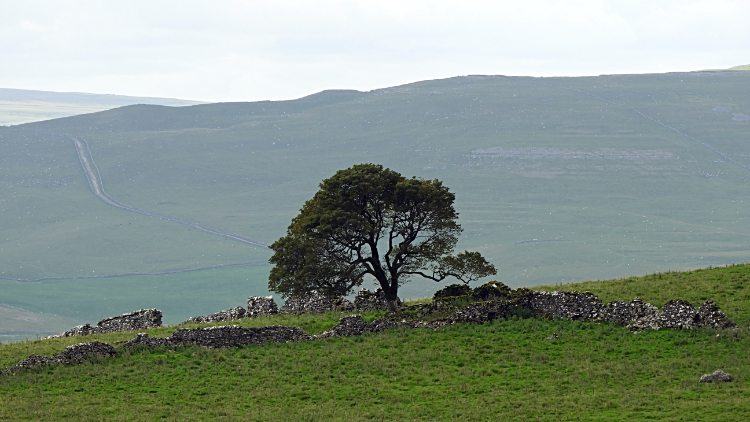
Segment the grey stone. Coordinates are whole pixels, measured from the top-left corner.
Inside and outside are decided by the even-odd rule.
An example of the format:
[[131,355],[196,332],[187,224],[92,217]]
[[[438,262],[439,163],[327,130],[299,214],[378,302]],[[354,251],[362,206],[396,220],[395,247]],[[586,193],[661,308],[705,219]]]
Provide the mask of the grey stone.
[[715,329],[728,328],[733,328],[737,326],[735,322],[728,319],[726,315],[720,310],[717,304],[710,300],[702,305],[698,310],[698,314],[700,318],[701,325]]
[[241,319],[247,317],[247,311],[242,307],[238,306],[227,310],[218,312],[207,316],[198,316],[192,317],[188,320],[181,324],[190,323],[209,323],[214,322],[229,321]]
[[293,295],[287,298],[279,313],[284,314],[292,314],[299,315],[305,313],[317,314],[332,311],[344,311],[352,309],[351,302],[344,298],[338,298],[332,299],[318,292],[313,292],[306,295]]
[[127,349],[142,347],[146,347],[148,348],[169,346],[170,342],[163,338],[153,337],[146,333],[138,333],[135,339],[129,341],[120,347]]
[[276,314],[279,312],[278,307],[272,296],[261,297],[257,296],[254,296],[247,299],[247,317],[252,317],[267,316]]
[[688,302],[681,300],[669,300],[663,307],[661,312],[657,312],[643,317],[629,324],[628,327],[634,331],[641,331],[650,329],[654,330],[658,330],[666,328],[679,329],[690,329],[701,326],[701,319],[696,309]]
[[162,326],[162,312],[156,309],[143,309],[113,317],[102,319],[95,328],[89,324],[79,325],[72,329],[58,335],[51,336],[46,338],[52,338],[78,336],[125,331],[132,331],[153,328]]
[[722,382],[731,382],[732,378],[730,374],[725,373],[718,369],[711,374],[705,374],[701,376],[699,381],[703,383]]
[[[357,310],[362,312],[367,311],[379,311],[388,310],[387,300],[386,299],[385,294],[379,287],[374,293],[365,288],[363,288],[356,296],[354,300],[354,308]],[[396,301],[399,308],[403,305],[400,299]]]
[[33,354],[27,358],[20,361],[15,366],[7,368],[0,372],[0,376],[12,374],[20,370],[46,365],[55,364],[74,364],[79,363],[95,355],[107,357],[112,357],[116,355],[116,349],[107,343],[97,342],[88,342],[69,346],[62,352],[51,357],[47,357]]
[[554,318],[561,318],[574,320],[593,321],[599,321],[603,320],[604,314],[604,307],[597,296],[588,292],[580,293],[560,291],[550,292],[536,292],[534,291],[518,299],[519,304],[535,313]]
[[309,340],[313,338],[299,327],[277,326],[270,326],[254,328],[246,328],[232,325],[191,329],[178,329],[165,339],[168,345],[198,345],[212,348],[223,347],[235,347],[250,344],[262,344],[268,342],[285,342]]
[[657,314],[659,311],[657,307],[649,303],[645,303],[640,298],[636,298],[630,302],[618,301],[610,302],[602,310],[602,320],[615,323],[621,325],[626,325],[641,318]]

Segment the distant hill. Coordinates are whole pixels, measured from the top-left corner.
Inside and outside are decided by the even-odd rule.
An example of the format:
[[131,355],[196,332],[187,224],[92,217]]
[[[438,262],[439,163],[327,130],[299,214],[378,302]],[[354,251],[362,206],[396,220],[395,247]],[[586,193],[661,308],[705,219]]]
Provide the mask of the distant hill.
[[137,104],[151,104],[169,106],[182,106],[199,104],[203,102],[164,98],[146,97],[81,93],[56,92],[0,88],[0,125],[14,125],[101,111],[123,106]]
[[[469,76],[421,82],[366,92],[333,90],[291,101],[207,104],[182,107],[132,105],[84,115],[0,128],[0,279],[1,302],[19,308],[91,321],[141,308],[159,307],[167,324],[241,305],[248,296],[266,294],[269,251],[258,245],[278,239],[321,180],[356,163],[377,162],[409,176],[441,179],[454,193],[464,232],[457,247],[480,252],[499,268],[497,279],[513,287],[621,277],[750,261],[748,190],[750,178],[750,73],[730,71],[558,78]],[[441,284],[416,280],[400,290],[405,298],[430,296]],[[102,186],[108,197],[94,195],[92,187]],[[85,174],[80,159],[90,160]]]

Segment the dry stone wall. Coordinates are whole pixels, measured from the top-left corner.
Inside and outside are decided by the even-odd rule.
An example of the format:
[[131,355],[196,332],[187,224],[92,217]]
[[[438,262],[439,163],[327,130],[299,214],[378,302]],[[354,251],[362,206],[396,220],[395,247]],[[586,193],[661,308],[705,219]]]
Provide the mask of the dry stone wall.
[[82,343],[75,345],[69,346],[62,352],[51,357],[47,357],[33,354],[26,359],[22,360],[16,365],[0,371],[0,376],[13,374],[19,370],[40,366],[52,364],[72,364],[79,363],[95,355],[107,357],[111,357],[115,356],[116,352],[115,348],[107,343],[97,342],[90,342],[88,343]]
[[280,312],[272,296],[261,297],[257,296],[254,296],[247,299],[247,317],[271,316]]
[[247,317],[247,311],[242,307],[237,307],[223,311],[222,311],[206,316],[198,316],[192,317],[186,321],[181,324],[192,323],[209,323],[214,322],[229,321],[241,319]]
[[[363,288],[356,296],[354,300],[354,308],[358,311],[379,311],[388,310],[387,301],[384,292],[379,288],[374,292],[372,292],[367,289]],[[400,299],[397,302],[397,306],[401,307],[402,303]]]
[[286,342],[310,340],[314,338],[300,328],[284,326],[272,326],[249,328],[232,325],[201,328],[193,328],[177,329],[169,336],[165,338],[155,338],[143,333],[139,333],[136,338],[123,345],[122,348],[133,348],[138,346],[157,347],[184,345],[197,345],[211,348],[236,347],[251,344],[261,344],[269,342]]
[[344,311],[353,310],[354,308],[351,302],[343,297],[332,299],[318,292],[312,292],[311,294],[305,295],[293,295],[287,298],[279,313],[284,314],[293,314],[298,315],[306,313],[318,314],[333,311]]
[[713,328],[728,328],[735,327],[736,323],[728,319],[724,313],[720,311],[714,302],[710,301],[704,303],[698,311],[688,302],[681,300],[670,300],[663,306],[661,311],[656,307],[637,298],[630,302],[612,302],[606,305],[602,304],[597,296],[587,292],[582,293],[570,292],[539,292],[529,291],[524,295],[515,300],[519,305],[532,311],[539,315],[567,319],[600,322],[610,322],[622,325],[627,325],[632,331],[657,330],[666,328],[679,329],[688,329],[705,326]]
[[[263,344],[269,342],[290,342],[374,334],[396,327],[423,328],[437,329],[458,323],[484,323],[499,318],[507,318],[524,311],[537,316],[594,321],[605,321],[627,326],[634,330],[672,328],[687,329],[703,326],[714,328],[728,328],[736,326],[712,301],[706,302],[697,310],[687,302],[678,300],[668,301],[660,311],[654,306],[636,299],[630,302],[612,302],[603,306],[597,296],[590,293],[562,292],[537,292],[526,289],[520,289],[512,293],[509,299],[476,302],[452,312],[447,318],[430,321],[410,319],[406,314],[390,313],[384,317],[368,323],[359,314],[342,317],[337,325],[320,335],[311,336],[299,327],[275,326],[247,328],[234,325],[202,328],[191,328],[177,329],[167,338],[157,338],[141,333],[121,347],[125,349],[140,347],[167,347],[179,345],[196,345],[210,348],[243,346],[249,344]],[[42,365],[61,363],[69,364],[79,362],[94,355],[115,356],[116,350],[106,343],[92,342],[71,346],[59,354],[51,357],[32,355],[12,367],[0,371],[0,375],[10,375],[21,369]],[[449,305],[436,300],[432,305],[420,305],[422,310],[444,312]],[[151,324],[158,321],[152,312]],[[720,381],[722,375],[711,374]],[[120,324],[109,327],[123,327],[127,324]]]
[[142,309],[136,311],[113,317],[103,319],[98,322],[97,326],[93,327],[89,324],[80,325],[58,335],[51,336],[47,338],[67,337],[116,332],[125,331],[131,331],[154,328],[162,326],[162,312],[156,309]]

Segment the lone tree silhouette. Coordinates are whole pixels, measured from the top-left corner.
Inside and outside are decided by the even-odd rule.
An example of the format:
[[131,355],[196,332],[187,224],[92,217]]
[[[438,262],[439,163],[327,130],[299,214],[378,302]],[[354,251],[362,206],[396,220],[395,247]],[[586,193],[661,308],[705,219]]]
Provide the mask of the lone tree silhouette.
[[483,277],[496,274],[496,269],[477,252],[464,252],[451,256],[462,228],[457,222],[458,215],[453,206],[455,196],[439,180],[408,179],[396,172],[374,164],[361,164],[337,172],[331,178],[323,180],[318,191],[311,200],[307,201],[287,229],[287,234],[269,247],[275,252],[269,262],[275,265],[269,275],[269,289],[284,296],[302,294],[317,291],[329,296],[345,295],[362,284],[366,275],[374,277],[380,285],[388,302],[389,310],[396,311],[398,288],[413,276],[419,276],[439,282],[449,277],[454,277],[466,284]]

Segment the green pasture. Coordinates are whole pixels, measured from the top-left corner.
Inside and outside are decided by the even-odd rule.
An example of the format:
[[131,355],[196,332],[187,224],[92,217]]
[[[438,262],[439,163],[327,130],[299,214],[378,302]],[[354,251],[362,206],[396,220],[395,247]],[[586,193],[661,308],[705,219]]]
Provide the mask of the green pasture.
[[[637,295],[660,306],[668,299],[683,298],[696,305],[711,298],[741,327],[730,330],[667,330],[632,333],[626,327],[577,321],[511,318],[480,325],[459,324],[443,329],[394,329],[378,335],[223,349],[189,347],[125,350],[112,359],[94,359],[77,366],[56,365],[25,371],[0,379],[0,418],[7,420],[69,419],[74,420],[325,420],[593,420],[737,421],[750,418],[750,392],[746,370],[750,363],[748,264],[559,286],[539,287],[587,290],[598,293],[603,300],[628,300]],[[0,344],[0,367],[10,366],[32,354],[51,356],[78,342],[96,340],[119,346],[135,336],[128,332]],[[220,323],[254,327],[273,325],[298,326],[313,335],[332,328],[345,313],[332,312],[321,315],[282,315]],[[720,368],[734,377],[730,384],[699,384],[700,376]],[[167,337],[176,326],[145,330],[152,336]],[[363,314],[367,322],[383,316],[383,311]],[[557,340],[545,340],[553,333],[560,334]],[[219,324],[189,324],[186,328]]]
[[[631,420],[635,419],[736,421],[750,418],[750,397],[745,370],[750,363],[750,345],[746,330],[721,332],[707,330],[647,332],[635,335],[621,327],[581,322],[511,319],[480,325],[460,325],[438,330],[393,330],[381,335],[214,350],[190,347],[126,352],[113,359],[96,359],[79,366],[47,367],[0,379],[0,416],[5,420],[55,419],[88,420],[342,420]],[[734,382],[720,385],[700,384],[698,378],[719,368],[733,375]],[[0,346],[36,351],[39,341]],[[558,340],[543,340],[554,332],[561,334]]]

